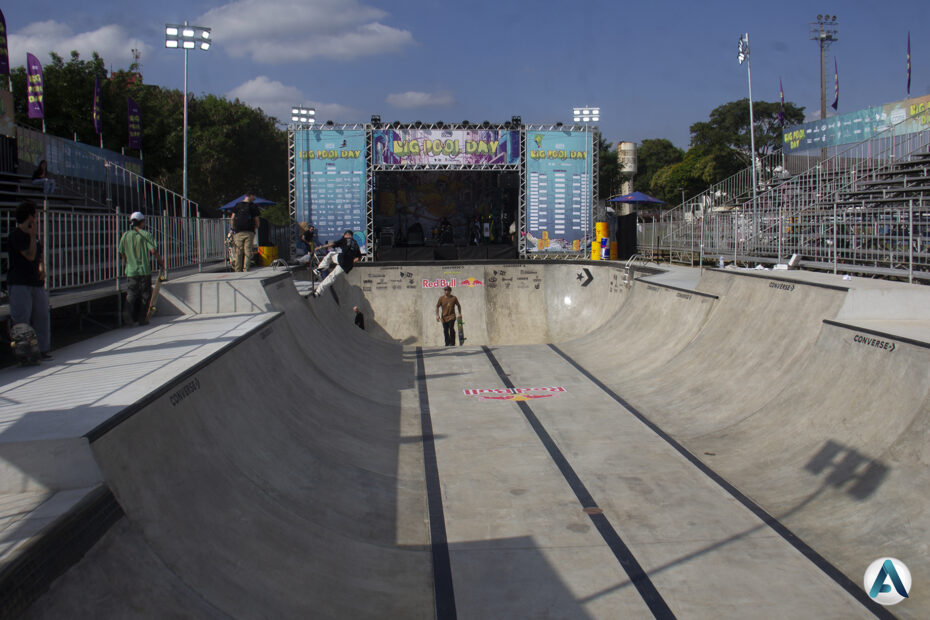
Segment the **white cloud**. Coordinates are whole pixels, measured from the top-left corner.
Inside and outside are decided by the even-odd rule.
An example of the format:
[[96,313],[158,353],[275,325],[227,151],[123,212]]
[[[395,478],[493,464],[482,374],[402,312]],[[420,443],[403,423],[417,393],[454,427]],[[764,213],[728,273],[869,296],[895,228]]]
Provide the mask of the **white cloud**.
[[31,23],[23,28],[16,34],[8,35],[11,66],[25,65],[26,53],[32,53],[44,64],[50,62],[49,52],[53,51],[68,61],[72,50],[78,51],[82,60],[90,60],[95,51],[105,60],[108,67],[128,67],[132,60],[130,51],[134,48],[139,50],[144,54],[150,48],[139,39],[133,39],[123,27],[118,25],[106,25],[92,31],[75,34],[67,24],[51,20]]
[[272,63],[303,61],[316,57],[345,60],[368,56],[395,52],[414,42],[411,32],[386,25],[380,22],[387,14],[382,10],[360,4],[357,0],[239,0],[207,12],[196,21],[200,25],[212,28],[215,42],[233,57],[250,56],[255,62]]
[[298,88],[286,85],[279,81],[272,80],[265,76],[259,76],[240,85],[228,92],[226,96],[231,100],[237,99],[253,107],[260,108],[268,115],[277,118],[281,123],[285,124],[290,121],[290,110],[295,105],[303,105],[315,108],[317,121],[322,122],[332,120],[337,123],[346,122],[359,116],[358,112],[349,107],[338,104],[320,102],[308,100]]
[[454,95],[447,91],[440,91],[431,93],[412,91],[408,91],[403,93],[395,93],[387,95],[386,102],[390,105],[399,108],[405,109],[438,106],[449,106],[455,103]]

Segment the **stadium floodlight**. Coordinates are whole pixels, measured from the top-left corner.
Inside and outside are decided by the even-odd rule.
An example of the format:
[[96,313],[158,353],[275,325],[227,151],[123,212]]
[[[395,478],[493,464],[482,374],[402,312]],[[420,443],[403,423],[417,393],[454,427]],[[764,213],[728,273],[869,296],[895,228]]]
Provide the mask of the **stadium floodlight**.
[[306,124],[313,124],[315,115],[315,109],[304,106],[294,106],[291,110],[291,121],[295,123]]
[[171,49],[184,49],[183,124],[182,216],[187,218],[188,212],[188,99],[187,95],[188,69],[188,51],[199,47],[203,51],[209,50],[211,43],[211,28],[190,25],[185,22],[184,24],[165,24],[165,47]]
[[600,107],[592,107],[577,107],[573,108],[573,122],[583,122],[587,124],[589,122],[599,122],[600,116]]

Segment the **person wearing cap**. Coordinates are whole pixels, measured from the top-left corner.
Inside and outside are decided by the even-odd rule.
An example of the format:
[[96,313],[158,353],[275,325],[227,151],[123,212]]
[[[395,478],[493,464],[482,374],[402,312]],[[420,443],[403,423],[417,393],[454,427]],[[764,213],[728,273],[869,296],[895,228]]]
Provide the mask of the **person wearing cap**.
[[130,217],[131,228],[121,236],[118,246],[118,251],[122,260],[126,263],[125,273],[129,280],[126,301],[128,310],[127,323],[147,324],[146,316],[152,293],[151,273],[152,269],[151,257],[154,256],[164,274],[166,267],[164,260],[157,251],[157,244],[152,234],[145,229],[145,216],[140,212],[134,212]]
[[233,271],[247,271],[252,253],[255,235],[259,226],[260,212],[254,202],[255,196],[253,192],[247,192],[243,201],[234,205],[230,219],[230,227],[233,234]]
[[[456,319],[462,317],[462,310],[458,298],[451,294],[452,290],[451,286],[446,286],[436,305],[436,317],[437,321],[442,323],[445,342],[445,346],[455,346],[455,331]],[[458,308],[458,318],[456,314],[456,308]]]
[[314,270],[314,274],[320,276],[320,270],[334,267],[329,274],[314,291],[314,296],[318,296],[334,283],[336,278],[341,274],[350,272],[356,262],[361,256],[361,251],[358,244],[354,238],[353,230],[346,230],[341,239],[323,245],[318,249],[338,248],[341,252],[333,251],[329,252],[321,262],[318,268]]

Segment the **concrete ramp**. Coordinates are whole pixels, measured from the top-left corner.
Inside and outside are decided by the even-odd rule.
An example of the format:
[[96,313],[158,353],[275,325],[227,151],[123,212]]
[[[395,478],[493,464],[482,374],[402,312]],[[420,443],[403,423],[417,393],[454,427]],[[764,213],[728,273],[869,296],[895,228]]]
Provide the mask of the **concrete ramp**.
[[436,304],[444,286],[451,286],[462,307],[467,345],[559,342],[582,336],[600,327],[619,310],[624,294],[625,269],[617,265],[595,266],[573,262],[555,264],[539,263],[466,264],[415,266],[393,266],[363,265],[353,269],[348,278],[349,287],[336,288],[337,294],[345,306],[359,305],[368,317],[372,335],[410,345],[440,346],[444,344],[441,325],[436,322]]
[[[930,515],[925,497],[930,486],[930,340],[923,303],[893,318],[910,322],[908,336],[881,329],[867,299],[924,299],[917,288],[871,293],[871,283],[805,275],[705,270],[691,287],[653,277],[632,277],[617,265],[529,263],[359,267],[320,298],[301,298],[288,273],[261,272],[169,282],[164,324],[221,321],[255,312],[255,325],[216,355],[172,379],[88,441],[100,475],[125,514],[29,611],[28,618],[56,618],[82,610],[97,617],[545,618],[930,617]],[[887,555],[907,563],[914,578],[913,597],[888,610],[871,601],[860,583],[866,566]],[[466,314],[466,347],[442,347],[434,307],[444,282],[451,282]],[[353,326],[353,304],[366,313],[367,333]]]

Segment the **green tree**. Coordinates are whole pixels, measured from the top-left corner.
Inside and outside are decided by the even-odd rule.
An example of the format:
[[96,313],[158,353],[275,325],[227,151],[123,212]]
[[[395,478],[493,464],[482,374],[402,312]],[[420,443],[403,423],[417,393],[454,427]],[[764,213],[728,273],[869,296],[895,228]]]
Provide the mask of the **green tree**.
[[647,192],[651,191],[652,180],[656,173],[666,167],[681,162],[684,157],[685,153],[670,141],[666,139],[644,139],[637,150],[637,171],[633,180],[634,188]]
[[[742,159],[747,167],[753,162],[750,156],[751,146],[749,100],[745,98],[718,106],[711,113],[708,121],[695,123],[690,128],[692,146],[713,146],[724,147],[734,150]],[[753,103],[753,123],[755,137],[756,157],[763,157],[778,150],[782,144],[782,126],[778,118],[781,103],[758,101]],[[786,101],[784,113],[784,125],[792,125],[802,123],[804,119],[804,108]]]
[[[180,194],[183,184],[183,94],[179,91],[144,84],[135,66],[114,72],[108,78],[103,59],[95,53],[90,61],[83,61],[75,51],[68,62],[51,53],[52,62],[43,67],[45,94],[46,128],[48,133],[69,139],[75,136],[83,143],[99,145],[92,121],[93,88],[95,77],[101,80],[103,135],[104,148],[119,152],[128,142],[127,98],[132,97],[140,107],[142,122],[142,142],[145,177]],[[238,100],[232,101],[211,95],[198,98],[188,95],[188,180],[190,199],[199,203],[204,215],[217,215],[219,206],[248,189],[283,206],[285,217],[288,193],[286,132],[276,127],[276,120]],[[19,67],[13,70],[14,112],[18,123],[41,130],[41,119],[27,119],[25,67]],[[266,217],[281,216],[276,210],[269,210]]]
[[606,141],[600,131],[596,131],[599,145],[598,159],[599,177],[598,176],[599,199],[604,199],[619,193],[622,181],[618,157],[617,149],[612,147],[611,143]]
[[688,150],[681,162],[666,166],[655,173],[650,182],[650,191],[652,195],[665,201],[670,205],[681,204],[681,193],[683,189],[686,197],[693,196],[706,189],[711,185],[730,176],[745,167],[743,163],[733,150],[717,146],[695,146]]

